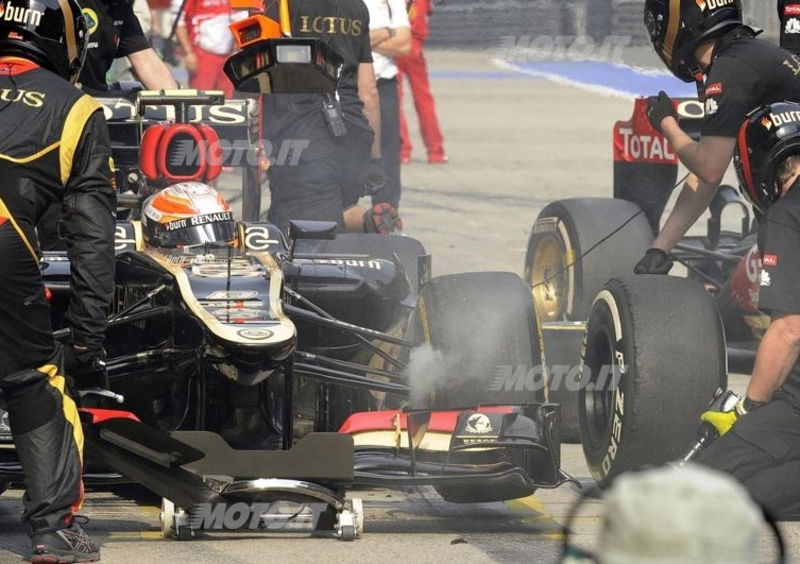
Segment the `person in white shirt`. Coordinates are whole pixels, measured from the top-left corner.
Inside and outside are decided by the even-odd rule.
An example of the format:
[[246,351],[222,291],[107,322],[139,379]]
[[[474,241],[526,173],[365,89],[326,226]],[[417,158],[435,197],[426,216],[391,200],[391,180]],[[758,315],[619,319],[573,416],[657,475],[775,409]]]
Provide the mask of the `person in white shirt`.
[[364,0],[370,15],[370,37],[381,112],[381,145],[382,165],[386,178],[386,185],[372,196],[373,207],[371,216],[375,231],[386,233],[403,228],[397,212],[401,194],[400,171],[400,157],[401,141],[399,129],[399,109],[397,79],[398,69],[392,57],[409,54],[411,47],[411,30],[405,0]]

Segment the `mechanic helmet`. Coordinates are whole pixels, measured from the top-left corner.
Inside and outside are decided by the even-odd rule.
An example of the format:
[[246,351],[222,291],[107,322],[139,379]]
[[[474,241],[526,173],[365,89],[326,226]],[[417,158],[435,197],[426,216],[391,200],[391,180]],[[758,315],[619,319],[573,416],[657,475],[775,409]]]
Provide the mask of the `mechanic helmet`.
[[142,210],[142,222],[144,242],[149,246],[159,248],[173,248],[212,243],[230,244],[236,239],[237,231],[230,206],[215,188],[201,182],[184,182],[169,186],[145,200]]
[[1,0],[0,5],[0,55],[16,55],[31,59],[41,66],[54,72],[70,82],[74,82],[82,68],[86,52],[88,31],[85,17],[80,6],[76,0]]
[[759,214],[763,214],[782,194],[782,186],[791,176],[792,168],[788,168],[794,159],[787,162],[788,157],[800,156],[800,104],[791,102],[781,102],[763,106],[751,112],[740,128],[734,160],[736,170],[739,178],[740,188],[745,198],[750,201]]
[[743,24],[741,0],[645,0],[644,21],[653,47],[664,63],[675,76],[685,82],[695,82],[703,74],[694,56],[695,49],[702,43],[721,35],[730,28]]

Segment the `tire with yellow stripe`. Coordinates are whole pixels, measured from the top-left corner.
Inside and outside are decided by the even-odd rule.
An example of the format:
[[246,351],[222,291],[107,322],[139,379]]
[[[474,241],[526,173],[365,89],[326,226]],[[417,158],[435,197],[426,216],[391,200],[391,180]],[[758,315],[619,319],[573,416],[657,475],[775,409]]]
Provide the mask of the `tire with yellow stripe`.
[[540,321],[586,321],[595,296],[610,278],[631,274],[636,263],[651,245],[654,235],[643,212],[639,214],[618,232],[598,245],[598,243],[640,211],[640,207],[628,201],[608,198],[576,198],[553,202],[542,210],[532,228],[525,261],[524,278],[531,287]]

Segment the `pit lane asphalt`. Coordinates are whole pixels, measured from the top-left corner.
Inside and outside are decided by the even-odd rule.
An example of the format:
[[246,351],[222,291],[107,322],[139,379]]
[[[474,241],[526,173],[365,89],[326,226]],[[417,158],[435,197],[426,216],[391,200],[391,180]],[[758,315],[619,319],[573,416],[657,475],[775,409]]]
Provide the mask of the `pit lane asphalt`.
[[[420,239],[433,255],[434,274],[497,270],[521,273],[529,229],[541,208],[550,200],[581,196],[611,196],[611,127],[614,121],[630,117],[631,102],[504,71],[491,64],[492,53],[429,52],[433,84],[451,162],[445,166],[427,166],[411,108],[409,114],[415,145],[414,162],[403,168],[404,194],[401,208],[408,234]],[[364,537],[354,543],[304,537],[213,534],[204,539],[187,542],[165,541],[159,535],[157,499],[135,488],[88,492],[84,513],[91,519],[86,528],[102,545],[104,562],[207,562],[246,563],[268,561],[297,562],[478,562],[511,561],[556,562],[560,550],[561,524],[578,494],[572,485],[540,491],[534,496],[505,503],[456,505],[445,503],[429,488],[416,488],[398,492],[383,491],[351,492],[365,501],[366,529]],[[28,549],[19,520],[21,490],[12,490],[0,497],[0,564],[19,562]],[[585,505],[573,527],[579,546],[591,546],[600,528],[602,504],[593,500]],[[591,481],[579,445],[563,445],[563,468],[584,483]],[[792,552],[800,555],[800,527],[790,524],[784,526]],[[762,544],[765,555],[773,553],[768,537]],[[226,196],[233,197],[236,191],[225,189]],[[735,379],[741,387],[745,378]]]

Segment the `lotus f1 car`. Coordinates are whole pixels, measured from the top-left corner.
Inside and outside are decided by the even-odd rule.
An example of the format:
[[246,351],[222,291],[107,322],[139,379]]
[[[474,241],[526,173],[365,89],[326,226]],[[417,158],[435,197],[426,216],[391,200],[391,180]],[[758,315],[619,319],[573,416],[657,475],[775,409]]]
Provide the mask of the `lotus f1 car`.
[[[198,147],[213,148],[214,138],[249,147],[255,119],[246,101],[226,101],[202,94],[181,92],[174,95],[142,95],[135,106],[123,100],[104,100],[125,192],[118,201],[134,213],[117,224],[116,292],[106,340],[110,390],[83,391],[82,412],[86,444],[86,482],[134,481],[165,498],[162,513],[165,534],[186,539],[201,527],[195,510],[204,504],[261,503],[283,500],[326,506],[315,528],[335,531],[340,538],[353,540],[364,523],[359,501],[345,499],[345,492],[353,486],[401,487],[430,484],[446,499],[456,502],[492,501],[526,496],[539,488],[557,487],[570,479],[560,468],[557,405],[549,403],[545,386],[519,391],[494,378],[499,367],[538,366],[542,361],[538,327],[529,290],[516,274],[478,273],[430,278],[430,260],[420,242],[408,237],[347,234],[336,236],[336,224],[293,221],[287,236],[272,225],[251,220],[240,224],[235,244],[160,248],[145,245],[135,211],[151,187],[188,179],[209,182],[221,165],[242,166],[232,150],[204,153],[192,169],[178,168],[170,157],[179,141],[202,140]],[[65,255],[51,252],[44,257],[42,269],[57,327],[69,297],[69,261]],[[8,427],[0,422],[0,482],[20,482],[21,476]],[[176,121],[164,125],[167,110]],[[259,179],[251,170],[242,178]]]

